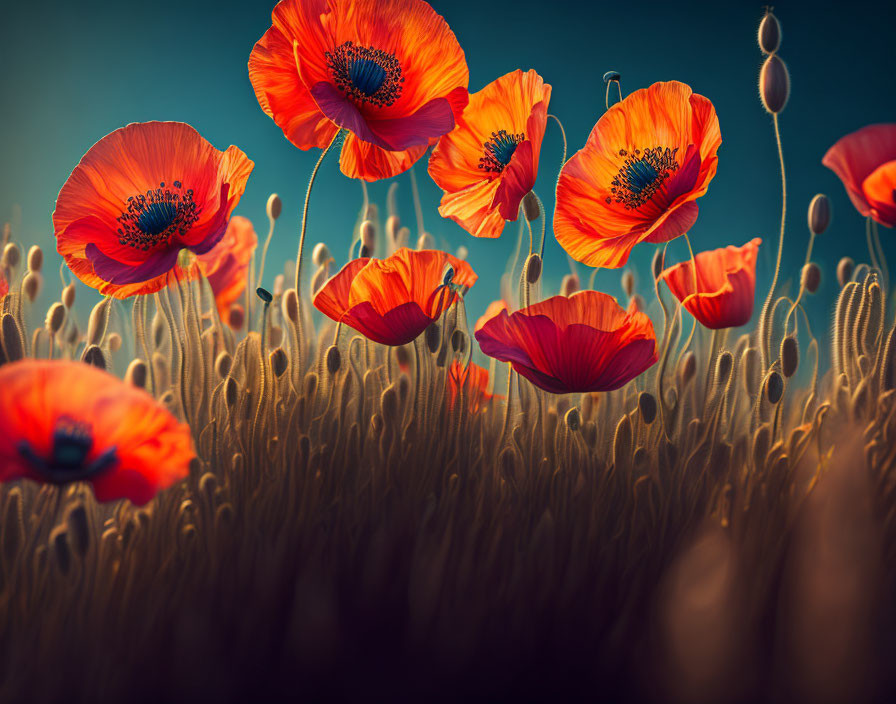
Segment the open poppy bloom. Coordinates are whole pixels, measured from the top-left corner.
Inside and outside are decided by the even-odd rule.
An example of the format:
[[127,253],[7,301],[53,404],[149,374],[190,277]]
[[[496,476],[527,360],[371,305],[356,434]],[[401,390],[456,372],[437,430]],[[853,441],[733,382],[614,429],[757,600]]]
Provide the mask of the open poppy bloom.
[[320,289],[313,299],[314,306],[334,321],[341,322],[356,330],[372,341],[391,346],[407,344],[417,337],[476,282],[477,276],[468,263],[444,252],[432,250],[419,251],[401,248],[386,259],[361,258],[350,261]]
[[510,362],[514,370],[540,388],[551,393],[594,392],[618,389],[656,363],[656,339],[652,324],[644,313],[624,311],[612,296],[586,289],[569,296],[555,296],[508,315],[506,311],[500,313],[474,333],[484,353],[501,361]]
[[258,240],[251,221],[244,217],[234,216],[229,221],[224,236],[218,245],[197,259],[199,269],[208,280],[214,294],[217,309],[222,320],[227,320],[231,305],[237,301],[246,289],[248,273],[253,254],[257,246]]
[[428,172],[444,193],[439,210],[440,214],[455,221],[475,237],[499,237],[507,220],[516,220],[523,197],[533,188],[537,175],[539,156],[546,125],[551,89],[533,69],[526,72],[517,70],[501,77],[470,97],[470,102],[454,131],[441,138],[430,159]]
[[693,289],[695,280],[693,262],[688,259],[661,272],[659,279],[665,281],[674,295],[682,304],[701,324],[710,329],[722,329],[742,326],[749,322],[752,315],[754,303],[756,259],[761,239],[755,238],[741,247],[729,246],[725,248],[698,253],[695,257],[697,274],[696,278],[697,290]]
[[61,484],[77,481],[91,482],[97,501],[110,501],[126,497],[138,505],[146,504],[159,491],[187,476],[189,463],[195,456],[190,429],[146,393],[95,367],[78,362],[27,359],[0,367],[0,482],[28,478],[39,482]]
[[822,159],[822,163],[836,173],[843,183],[855,207],[862,215],[888,227],[896,227],[896,124],[878,124],[865,127],[842,138],[831,147]]
[[234,145],[221,153],[188,124],[172,122],[133,123],[104,137],[85,154],[59,192],[53,217],[57,248],[74,274],[102,294],[121,298],[158,291],[169,283],[169,275],[178,267],[178,255],[185,248],[200,256],[210,251],[223,238],[230,215],[241,197],[254,164]]
[[664,243],[685,233],[696,221],[698,210],[695,200],[705,194],[717,168],[717,151],[721,143],[719,123],[712,103],[682,82],[658,82],[648,88],[636,91],[608,109],[594,127],[584,148],[575,154],[562,169],[558,183],[554,227],[557,240],[573,258],[590,266],[615,268],[624,266],[633,247],[640,242]]
[[254,47],[249,60],[249,75],[260,105],[295,146],[303,150],[328,147],[341,127],[350,132],[342,148],[341,168],[345,175],[370,181],[387,178],[409,169],[435,140],[451,131],[468,101],[468,71],[462,49],[446,23],[424,0],[282,0],[272,11],[272,25]]
[[464,390],[466,409],[468,413],[475,414],[493,398],[501,398],[488,393],[489,379],[488,370],[471,362],[465,368],[461,362],[454,360],[449,368],[447,378],[449,407],[453,409],[457,403],[460,390]]

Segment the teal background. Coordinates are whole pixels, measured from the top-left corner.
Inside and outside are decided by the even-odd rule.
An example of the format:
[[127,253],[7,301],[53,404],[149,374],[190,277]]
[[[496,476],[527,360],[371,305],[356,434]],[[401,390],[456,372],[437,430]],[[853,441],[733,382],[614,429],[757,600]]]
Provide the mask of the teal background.
[[[319,153],[297,151],[257,105],[247,74],[247,59],[254,43],[270,25],[269,3],[223,3],[206,0],[157,0],[152,3],[105,2],[18,4],[6,8],[0,50],[2,109],[0,136],[0,218],[12,221],[18,240],[54,251],[50,217],[57,192],[84,152],[103,135],[129,122],[159,119],[187,121],[220,149],[237,144],[257,163],[237,212],[253,220],[259,233],[266,232],[265,203],[270,192],[280,193],[285,207],[270,254],[274,263],[295,255],[300,210],[308,175]],[[619,70],[625,94],[659,80],[679,79],[713,100],[720,119],[723,140],[717,176],[700,204],[700,217],[690,234],[696,250],[739,244],[761,235],[758,308],[773,264],[781,205],[779,173],[771,119],[758,103],[757,78],[762,58],[754,36],[764,8],[757,2],[583,3],[570,0],[434,0],[466,51],[472,92],[509,70],[535,68],[554,87],[550,109],[566,126],[571,153],[580,148],[604,108],[603,72]],[[806,205],[817,191],[831,196],[833,224],[817,243],[815,259],[825,272],[822,289],[809,303],[816,334],[824,334],[837,286],[833,269],[844,254],[867,260],[863,224],[836,177],[819,163],[823,154],[839,137],[866,124],[896,120],[893,72],[896,62],[892,4],[855,1],[841,7],[789,2],[774,9],[784,27],[780,55],[790,67],[793,94],[781,118],[789,188],[788,231],[784,259],[784,281],[797,277],[807,244]],[[476,240],[435,212],[440,195],[421,162],[416,166],[428,229],[449,252],[464,244],[481,279],[467,296],[471,324],[499,294],[499,274],[515,243],[515,225],[499,240]],[[340,175],[335,157],[323,167],[311,207],[309,249],[323,239],[342,264],[361,200],[361,185]],[[560,164],[561,138],[551,122],[543,146],[537,190],[552,214],[554,184]],[[546,248],[546,294],[554,291],[569,267],[565,253],[550,237]],[[646,294],[653,245],[641,245],[630,261]],[[402,220],[415,230],[409,176],[398,176]],[[595,287],[621,297],[620,270],[600,270]],[[48,256],[48,286],[58,286],[58,255]],[[388,181],[372,185],[371,196],[384,205]],[[683,239],[670,245],[672,260],[688,256]],[[892,231],[882,230],[885,251],[893,256]],[[268,267],[265,284],[270,285],[275,267]]]

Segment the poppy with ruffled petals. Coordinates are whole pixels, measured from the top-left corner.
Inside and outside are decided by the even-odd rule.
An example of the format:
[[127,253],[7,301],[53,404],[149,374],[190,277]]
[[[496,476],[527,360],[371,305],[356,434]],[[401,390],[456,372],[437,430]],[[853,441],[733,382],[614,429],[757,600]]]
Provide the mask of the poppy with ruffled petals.
[[666,282],[673,294],[682,304],[701,324],[710,329],[721,329],[743,326],[751,319],[754,305],[756,259],[761,239],[755,238],[741,247],[729,246],[725,248],[698,253],[696,257],[697,291],[694,290],[694,266],[691,260],[684,261],[661,272],[659,279]]
[[624,311],[614,298],[605,294],[588,290],[568,296],[558,295],[508,315],[505,311],[494,317],[474,334],[484,353],[501,361],[510,362],[514,370],[543,390],[554,393],[611,391],[620,388],[657,362],[656,339],[652,324],[644,313]]
[[457,402],[460,391],[463,390],[465,395],[465,408],[470,414],[475,414],[493,398],[502,398],[488,392],[489,380],[489,374],[488,370],[471,362],[465,367],[460,361],[454,360],[449,368],[447,378],[449,407],[453,409]]
[[417,337],[475,283],[477,276],[468,263],[442,251],[428,250],[419,251],[402,248],[386,259],[361,258],[350,261],[320,289],[313,299],[314,306],[335,321],[344,323],[373,341],[392,346],[407,344]]
[[187,476],[190,461],[195,457],[190,429],[146,393],[95,367],[78,362],[28,359],[3,366],[0,370],[0,482],[25,478],[45,483],[63,484],[75,481],[89,481],[99,502],[125,498],[140,506],[152,499],[156,493]]
[[199,269],[208,280],[215,297],[216,306],[222,319],[227,320],[231,305],[236,302],[245,291],[248,273],[253,254],[257,246],[258,240],[251,221],[244,217],[234,215],[229,222],[223,238],[219,244],[207,253],[198,257]]
[[865,127],[840,139],[823,157],[822,163],[836,173],[843,183],[855,207],[862,215],[888,227],[896,227],[896,124],[878,124]]
[[230,215],[240,199],[254,164],[234,145],[221,153],[188,124],[172,122],[133,123],[104,137],[87,152],[59,192],[53,217],[57,248],[71,270],[86,284],[106,295],[122,298],[158,291],[185,272],[179,270],[178,255],[185,248],[200,256],[211,250],[224,236]]
[[422,0],[282,0],[272,11],[272,26],[254,46],[249,61],[249,74],[258,102],[294,145],[303,150],[328,147],[341,127],[350,132],[342,148],[341,167],[345,175],[370,181],[387,178],[409,169],[440,136],[451,131],[468,101],[468,71],[463,52],[444,19]]
[[470,101],[456,129],[442,138],[434,150],[429,163],[429,174],[444,193],[439,210],[442,216],[453,220],[476,237],[499,237],[507,220],[517,220],[521,200],[535,185],[541,146],[545,130],[551,89],[534,70],[517,70],[499,78],[471,96]]
[[575,154],[562,169],[558,184],[554,227],[557,240],[572,257],[590,266],[616,268],[625,264],[633,247],[640,242],[664,243],[684,234],[696,221],[698,210],[695,200],[705,194],[717,168],[717,151],[721,143],[719,123],[712,103],[683,83],[673,81],[657,83],[631,94],[608,110],[595,125],[584,148]]

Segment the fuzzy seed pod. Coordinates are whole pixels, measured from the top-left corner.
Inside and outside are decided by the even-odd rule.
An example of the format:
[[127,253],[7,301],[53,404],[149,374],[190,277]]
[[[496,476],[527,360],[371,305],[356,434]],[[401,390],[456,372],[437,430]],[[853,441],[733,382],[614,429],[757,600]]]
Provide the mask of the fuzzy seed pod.
[[438,322],[434,322],[426,328],[424,335],[427,347],[432,354],[435,354],[439,349],[441,342],[441,329]]
[[27,258],[27,265],[29,270],[37,273],[41,272],[43,261],[43,251],[38,245],[34,245],[29,250]]
[[679,368],[680,383],[682,388],[686,387],[687,385],[694,376],[696,372],[696,359],[694,353],[689,350],[682,356]]
[[54,335],[58,333],[64,323],[66,314],[66,308],[63,303],[57,302],[51,306],[47,313],[45,324],[48,331]]
[[278,194],[274,193],[269,196],[266,207],[267,215],[270,220],[277,220],[280,216],[282,212],[282,202]]
[[809,262],[802,267],[801,274],[801,287],[811,294],[815,294],[820,285],[821,279],[821,272],[819,267],[813,262]]
[[542,261],[540,255],[537,253],[532,253],[528,258],[525,265],[526,279],[529,284],[535,284],[540,278],[542,270]]
[[87,345],[100,345],[106,332],[111,304],[111,298],[106,298],[93,308],[89,318],[87,332]]
[[55,564],[59,571],[63,575],[67,575],[70,571],[72,560],[72,556],[71,549],[68,537],[68,532],[64,524],[60,524],[54,528],[50,534],[49,539]]
[[146,389],[147,373],[147,364],[141,359],[133,359],[130,363],[127,369],[125,377],[125,382],[136,388]]
[[716,361],[715,376],[716,385],[723,386],[727,384],[733,367],[733,356],[729,350],[724,350],[718,357]]
[[270,353],[270,362],[272,370],[275,376],[278,377],[282,376],[288,368],[288,356],[282,347],[278,347]]
[[233,360],[231,355],[225,351],[221,351],[216,358],[214,366],[219,378],[224,379],[230,372]]
[[339,349],[336,345],[332,345],[327,349],[326,356],[326,364],[328,372],[332,375],[335,375],[341,367],[341,354]]
[[580,290],[580,281],[578,276],[574,274],[568,274],[563,277],[561,285],[561,295],[569,297]]
[[66,308],[71,309],[75,303],[76,297],[76,289],[74,280],[63,289],[61,299]]
[[228,311],[227,320],[227,325],[234,330],[241,330],[245,323],[245,312],[243,307],[238,304],[233,304]]
[[791,336],[786,337],[782,340],[780,353],[782,372],[786,378],[790,378],[797,370],[799,363],[799,347],[795,337]]
[[638,400],[639,411],[644,424],[649,425],[653,423],[657,415],[658,408],[656,398],[650,393],[645,391],[640,393]]
[[0,331],[2,331],[2,336],[3,350],[8,361],[13,362],[20,360],[25,356],[24,351],[24,342],[19,328],[15,318],[11,313],[4,314],[0,323]]
[[766,394],[770,403],[777,404],[781,399],[784,389],[784,382],[782,377],[777,371],[773,371],[769,376],[766,383]]
[[23,283],[23,292],[26,298],[32,303],[36,300],[40,293],[42,286],[42,277],[38,272],[29,271],[24,278]]
[[117,352],[121,347],[122,343],[122,339],[120,334],[116,332],[112,332],[108,337],[108,345],[111,352]]
[[8,242],[3,249],[2,257],[0,257],[0,267],[7,269],[16,269],[21,260],[21,253],[16,244],[12,242]]
[[621,282],[622,288],[627,297],[631,298],[634,292],[635,284],[635,280],[634,275],[631,270],[627,269],[622,273]]
[[810,203],[808,210],[808,225],[811,232],[816,235],[822,234],[826,230],[829,225],[831,217],[831,212],[830,203],[827,197],[823,194],[818,194],[813,197]]
[[418,251],[434,249],[435,245],[434,239],[432,235],[426,232],[424,232],[418,237],[417,246]]
[[89,345],[82,354],[81,361],[103,370],[107,369],[105,357],[100,347],[96,345]]
[[452,332],[450,341],[452,349],[456,354],[463,354],[466,349],[466,341],[467,335],[462,330],[456,329]]
[[871,357],[876,357],[878,336],[882,333],[884,324],[884,298],[881,286],[875,281],[868,287],[866,304],[867,316],[863,331],[863,343],[864,349]]
[[297,324],[299,315],[298,308],[298,301],[295,289],[287,289],[284,293],[282,300],[282,311],[285,317],[294,324]]
[[529,222],[535,221],[541,215],[541,208],[535,195],[531,190],[524,197],[522,203],[524,215]]
[[315,396],[319,379],[317,374],[313,372],[309,372],[304,376],[303,391],[303,396],[306,398],[311,399]]
[[312,253],[312,261],[316,267],[324,267],[331,259],[330,253],[326,244],[321,242],[316,245],[315,246]]
[[771,54],[777,51],[780,45],[781,37],[781,31],[780,24],[774,14],[768,10],[760,23],[758,33],[758,43],[761,51],[767,54]]
[[566,413],[564,417],[566,425],[569,430],[574,432],[579,430],[581,426],[581,416],[578,407],[571,407]]
[[658,279],[664,269],[664,249],[658,248],[655,253],[652,260],[652,270],[654,279]]
[[69,507],[66,513],[65,520],[75,551],[82,557],[87,553],[90,542],[90,528],[86,508],[83,503],[79,501]]
[[238,386],[236,380],[231,376],[226,379],[224,383],[224,394],[226,405],[232,409],[236,402],[238,394]]
[[764,61],[760,74],[759,82],[760,96],[764,107],[771,114],[779,114],[784,108],[789,98],[790,90],[790,79],[786,65],[776,54],[772,54]]

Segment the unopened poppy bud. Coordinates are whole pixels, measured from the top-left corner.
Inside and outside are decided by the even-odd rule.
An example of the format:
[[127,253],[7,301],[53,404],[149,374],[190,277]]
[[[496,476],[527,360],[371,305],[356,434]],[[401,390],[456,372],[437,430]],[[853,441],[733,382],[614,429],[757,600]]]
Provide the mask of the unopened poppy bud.
[[819,267],[813,262],[809,262],[802,267],[801,276],[801,287],[805,289],[808,293],[813,294],[818,290],[821,280],[821,272]]
[[282,212],[282,202],[278,194],[274,193],[269,196],[266,207],[268,218],[274,220],[278,219]]
[[66,308],[71,309],[75,303],[76,297],[76,291],[75,284],[73,281],[63,289],[61,299]]
[[456,329],[451,333],[451,345],[454,352],[459,354],[463,354],[466,348],[466,335],[462,330]]
[[312,254],[312,260],[316,267],[323,267],[330,261],[331,257],[328,247],[322,242],[315,245]]
[[603,81],[605,84],[613,81],[617,81],[621,80],[621,75],[618,71],[606,71],[603,77]]
[[297,325],[298,317],[298,301],[295,289],[289,289],[285,291],[282,300],[282,311],[285,317],[293,323]]
[[336,374],[341,367],[341,354],[339,348],[335,345],[331,345],[328,349],[326,355],[326,366],[330,374]]
[[768,10],[760,23],[758,33],[758,43],[761,50],[767,54],[771,54],[777,51],[780,45],[781,37],[781,30],[780,25],[775,15]]
[[66,307],[61,303],[57,302],[52,305],[48,311],[46,318],[46,328],[51,334],[55,334],[61,329],[65,319],[66,313]]
[[693,377],[696,371],[696,361],[694,353],[692,351],[688,350],[683,356],[680,363],[679,371],[682,387],[686,386]]
[[7,269],[15,269],[21,261],[21,254],[16,244],[12,242],[8,242],[5,246],[3,250],[2,258],[0,258],[0,266]]
[[855,265],[853,259],[849,257],[843,257],[839,262],[837,268],[837,274],[838,282],[841,288],[851,281]]
[[106,298],[95,306],[91,312],[88,322],[87,335],[87,345],[98,345],[101,343],[106,331],[111,303],[111,299]]
[[786,64],[775,54],[771,54],[765,61],[761,69],[759,81],[760,96],[765,109],[772,114],[778,114],[783,110],[788,100],[790,91],[790,79]]
[[578,276],[574,274],[569,274],[564,276],[561,285],[561,295],[567,296],[567,297],[572,295],[580,290],[580,281]]
[[374,224],[370,220],[366,220],[361,223],[360,230],[360,240],[363,246],[372,252],[375,250],[376,242],[376,232]]
[[245,312],[243,307],[238,304],[233,304],[228,311],[227,322],[228,326],[235,330],[241,330],[245,322]]
[[215,362],[215,371],[219,378],[224,379],[230,372],[232,365],[232,357],[227,351],[222,351],[217,355]]
[[108,337],[108,343],[110,351],[114,352],[118,351],[121,347],[122,343],[122,339],[119,333],[113,331]]
[[664,260],[665,254],[663,249],[657,249],[652,260],[652,270],[654,279],[658,279],[664,269]]
[[640,393],[638,401],[639,411],[642,419],[645,424],[648,425],[652,424],[656,417],[657,413],[657,402],[655,397],[647,391]]
[[107,368],[105,357],[100,347],[96,345],[90,345],[85,350],[82,356],[81,361],[85,363],[96,367],[103,370]]
[[147,364],[141,359],[133,359],[130,363],[127,369],[125,377],[125,381],[133,387],[142,389],[146,387],[147,373]]
[[273,298],[272,294],[267,290],[262,287],[258,287],[256,290],[256,294],[261,301],[266,304],[270,304],[272,302]]
[[224,387],[224,392],[225,402],[228,407],[231,408],[235,405],[238,394],[238,386],[236,380],[231,376],[226,379]]
[[43,251],[39,246],[35,245],[29,249],[27,260],[28,269],[38,273],[41,271],[43,262]]
[[468,258],[469,253],[468,249],[464,246],[460,246],[457,250],[455,255],[458,260],[464,261]]
[[581,426],[581,416],[578,407],[572,407],[565,413],[565,421],[567,426],[570,431],[578,431]]
[[523,199],[522,203],[524,215],[529,222],[537,220],[541,213],[541,208],[535,195],[532,191],[529,191]]
[[437,352],[441,343],[441,330],[439,324],[436,322],[432,322],[426,329],[424,334],[427,347],[433,354]]
[[42,278],[41,274],[30,270],[23,280],[23,290],[24,294],[29,301],[33,303],[39,295],[42,287]]
[[272,289],[273,296],[276,297],[281,296],[284,290],[285,286],[285,278],[283,274],[279,274],[275,277]]
[[540,255],[536,253],[532,253],[528,258],[525,265],[526,279],[529,284],[534,284],[540,279],[542,268],[542,261]]
[[283,375],[288,367],[288,357],[282,347],[278,347],[270,353],[270,362],[272,370],[275,376],[279,377]]
[[622,274],[621,280],[622,288],[626,295],[629,299],[633,295],[635,283],[634,275],[630,270],[626,269]]
[[782,371],[785,377],[789,378],[797,371],[799,360],[799,347],[796,339],[792,336],[787,336],[782,340],[780,354]]
[[430,233],[424,232],[419,237],[417,243],[417,251],[429,250],[434,249],[435,245],[434,239]]
[[826,230],[829,225],[831,217],[830,203],[827,197],[823,194],[818,194],[813,197],[810,203],[808,210],[808,225],[811,232],[816,235],[822,234]]
[[773,371],[768,378],[766,384],[766,394],[769,401],[773,404],[777,404],[780,400],[783,394],[784,384],[782,376],[778,372]]
[[716,384],[722,386],[727,384],[733,365],[733,356],[730,351],[725,350],[721,353],[716,361],[715,378]]

